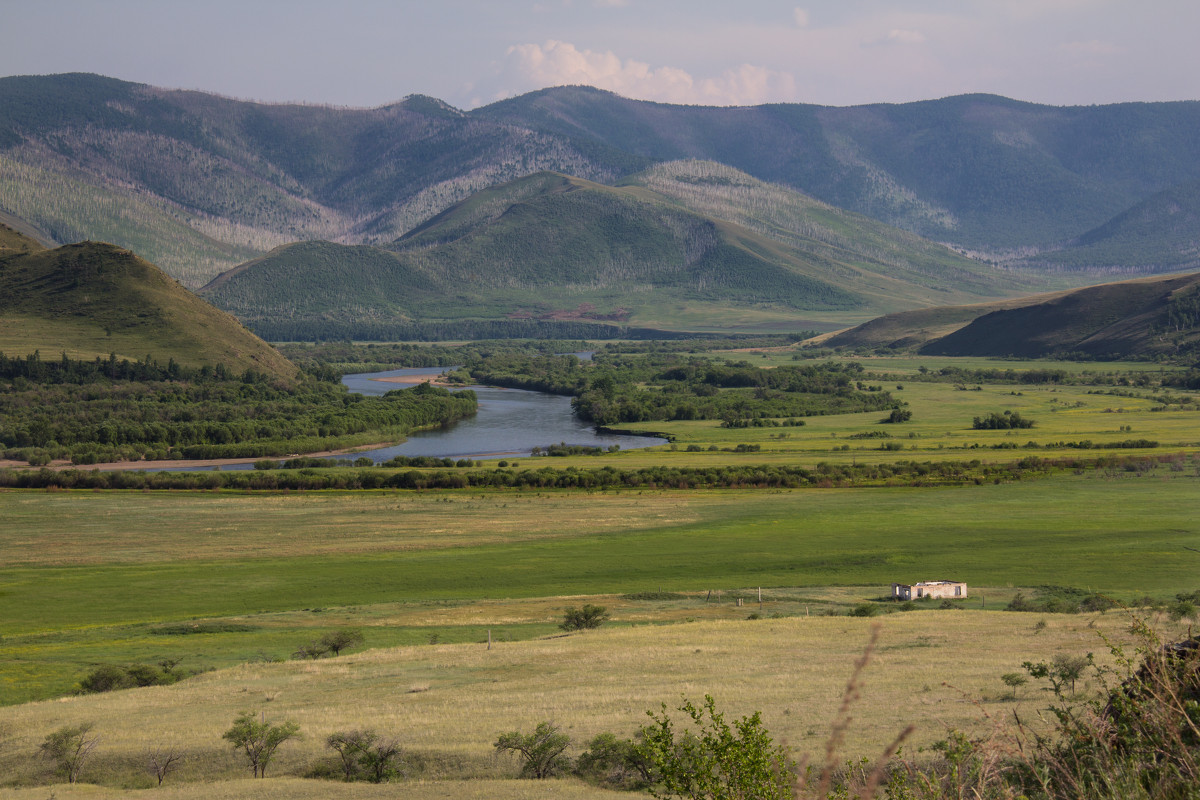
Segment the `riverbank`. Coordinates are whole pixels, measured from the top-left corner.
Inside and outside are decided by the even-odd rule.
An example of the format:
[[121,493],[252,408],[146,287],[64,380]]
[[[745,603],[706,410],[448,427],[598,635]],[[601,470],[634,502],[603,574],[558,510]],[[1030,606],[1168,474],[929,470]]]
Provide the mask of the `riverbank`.
[[[91,464],[75,464],[68,460],[55,460],[45,467],[55,471],[72,469],[83,470],[122,471],[154,469],[163,471],[180,470],[252,464],[264,458],[275,461],[296,457],[326,457],[358,454],[364,451],[394,446],[398,443],[392,440],[378,443],[359,445],[354,447],[275,457],[251,457],[243,458],[148,460],[126,461]],[[25,462],[13,460],[0,460],[0,468],[37,469]]]

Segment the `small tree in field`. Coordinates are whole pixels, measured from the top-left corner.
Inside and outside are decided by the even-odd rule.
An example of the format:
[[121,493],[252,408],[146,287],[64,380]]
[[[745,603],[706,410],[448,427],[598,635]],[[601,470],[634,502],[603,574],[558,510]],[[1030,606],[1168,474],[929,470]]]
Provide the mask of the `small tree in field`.
[[336,657],[342,651],[361,644],[364,639],[362,632],[356,629],[344,629],[328,633],[321,637],[319,644],[329,651]]
[[565,631],[573,631],[596,628],[609,618],[605,607],[590,604],[586,604],[580,609],[571,607],[565,610],[563,622],[558,626]]
[[284,742],[294,738],[299,738],[299,726],[291,720],[276,724],[268,723],[264,715],[258,718],[251,712],[244,712],[235,721],[233,726],[221,736],[246,755],[255,777],[265,777],[266,769],[277,748]]
[[57,772],[66,777],[70,784],[76,783],[86,761],[98,742],[98,737],[92,734],[93,723],[83,723],[76,726],[65,726],[48,735],[40,746],[39,750],[43,756],[55,762]]
[[664,703],[661,717],[649,712],[654,723],[641,729],[641,742],[636,748],[657,776],[657,783],[649,790],[657,798],[688,798],[692,800],[740,800],[745,797],[760,800],[791,800],[793,783],[796,776],[783,748],[774,745],[757,712],[729,725],[715,708],[713,697],[706,695],[704,704],[699,707],[687,700],[679,707],[692,721],[696,729],[677,734]]
[[550,722],[541,722],[532,734],[525,735],[515,731],[502,734],[493,745],[498,752],[509,752],[518,754],[522,761],[521,776],[539,779],[547,778],[566,770],[569,766],[569,759],[562,755],[571,742],[567,735],[560,733],[558,727]]

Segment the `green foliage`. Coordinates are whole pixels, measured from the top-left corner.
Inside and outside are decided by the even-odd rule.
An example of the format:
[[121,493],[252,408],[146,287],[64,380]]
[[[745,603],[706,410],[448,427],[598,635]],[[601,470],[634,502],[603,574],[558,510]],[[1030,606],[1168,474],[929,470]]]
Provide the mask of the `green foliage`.
[[54,762],[56,773],[66,778],[71,785],[76,783],[84,766],[100,739],[93,732],[94,725],[90,723],[82,723],[75,726],[65,726],[46,736],[38,749],[42,756]]
[[695,727],[678,733],[664,703],[661,716],[647,711],[654,722],[642,728],[636,749],[640,757],[649,765],[655,780],[649,790],[657,798],[684,798],[718,800],[753,797],[762,800],[791,800],[795,771],[782,746],[776,746],[763,726],[758,711],[731,724],[725,722],[723,713],[716,711],[713,697],[706,695],[703,704],[698,707],[686,698],[679,708]]
[[559,627],[565,631],[575,631],[598,628],[609,618],[605,607],[586,603],[582,608],[568,607],[564,613],[563,621]]
[[170,685],[188,676],[189,673],[178,671],[175,664],[165,660],[157,665],[135,664],[122,666],[114,665],[100,665],[80,681],[80,689],[86,693],[98,693],[130,688],[159,685]]
[[364,780],[374,783],[383,783],[399,775],[399,762],[403,754],[399,744],[393,739],[384,738],[372,730],[354,730],[334,733],[326,739],[326,745],[338,753],[344,780],[348,782]]
[[236,750],[240,750],[247,759],[255,777],[265,777],[266,770],[275,752],[280,745],[289,740],[300,738],[299,727],[295,722],[285,721],[278,723],[269,723],[264,714],[256,716],[253,712],[244,712],[235,721],[232,727],[221,736]]
[[631,739],[620,739],[611,733],[602,733],[594,737],[575,761],[574,773],[588,782],[608,788],[630,791],[646,789],[653,780],[652,768],[644,759],[637,745]]
[[[444,424],[475,413],[475,393],[424,386],[390,392],[379,399],[350,394],[341,386],[308,379],[292,385],[270,383],[252,371],[234,377],[222,366],[186,370],[173,364],[163,369],[153,362],[133,364],[111,358],[106,362],[41,362],[35,355],[21,359],[0,358],[0,396],[0,449],[41,448],[83,464],[129,459],[202,458],[278,456],[299,451],[315,451],[347,444],[362,444],[400,437],[419,428]],[[67,375],[78,377],[80,383],[56,381]],[[15,373],[18,369],[44,382],[37,382]],[[87,372],[94,365],[102,374]],[[4,374],[13,374],[6,386]]]
[[550,722],[540,722],[533,732],[526,735],[516,731],[500,734],[493,746],[498,753],[513,753],[521,760],[521,776],[536,779],[545,779],[562,773],[570,769],[570,760],[563,754],[570,744],[570,737],[560,732],[558,726]]
[[996,430],[1025,429],[1032,428],[1035,424],[1033,420],[1021,417],[1020,413],[1007,410],[1001,413],[991,412],[985,417],[975,417],[972,424],[972,429],[983,430]]

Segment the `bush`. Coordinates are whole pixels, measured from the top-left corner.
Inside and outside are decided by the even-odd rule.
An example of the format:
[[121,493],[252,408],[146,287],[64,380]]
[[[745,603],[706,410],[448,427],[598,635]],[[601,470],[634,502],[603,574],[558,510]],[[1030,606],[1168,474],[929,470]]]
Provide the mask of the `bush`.
[[707,798],[714,800],[753,798],[760,800],[791,800],[795,771],[783,748],[774,745],[757,712],[730,725],[724,721],[723,714],[716,711],[714,699],[706,694],[704,703],[698,707],[687,700],[678,708],[690,718],[695,728],[678,735],[664,703],[661,716],[648,712],[654,723],[642,728],[636,751],[648,766],[655,782],[652,792],[656,797]]
[[343,777],[348,782],[364,780],[374,783],[382,783],[398,775],[399,769],[397,764],[402,754],[399,744],[393,739],[383,739],[374,730],[354,731],[332,733],[326,740],[327,746],[337,752],[340,758]]
[[645,789],[651,781],[650,765],[643,758],[631,739],[618,739],[613,733],[601,733],[588,742],[587,748],[576,760],[574,773],[590,783],[610,788],[633,791]]
[[565,610],[563,622],[558,626],[565,631],[574,631],[598,628],[608,617],[606,608],[586,603],[580,610],[572,607]]

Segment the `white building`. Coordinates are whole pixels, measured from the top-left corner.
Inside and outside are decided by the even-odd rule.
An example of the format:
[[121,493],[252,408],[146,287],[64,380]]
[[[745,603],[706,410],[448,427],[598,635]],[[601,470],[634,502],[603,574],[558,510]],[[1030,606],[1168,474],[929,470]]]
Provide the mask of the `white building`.
[[964,598],[968,595],[967,585],[962,582],[947,580],[921,581],[911,585],[892,583],[892,598],[896,600],[908,600],[928,598]]

